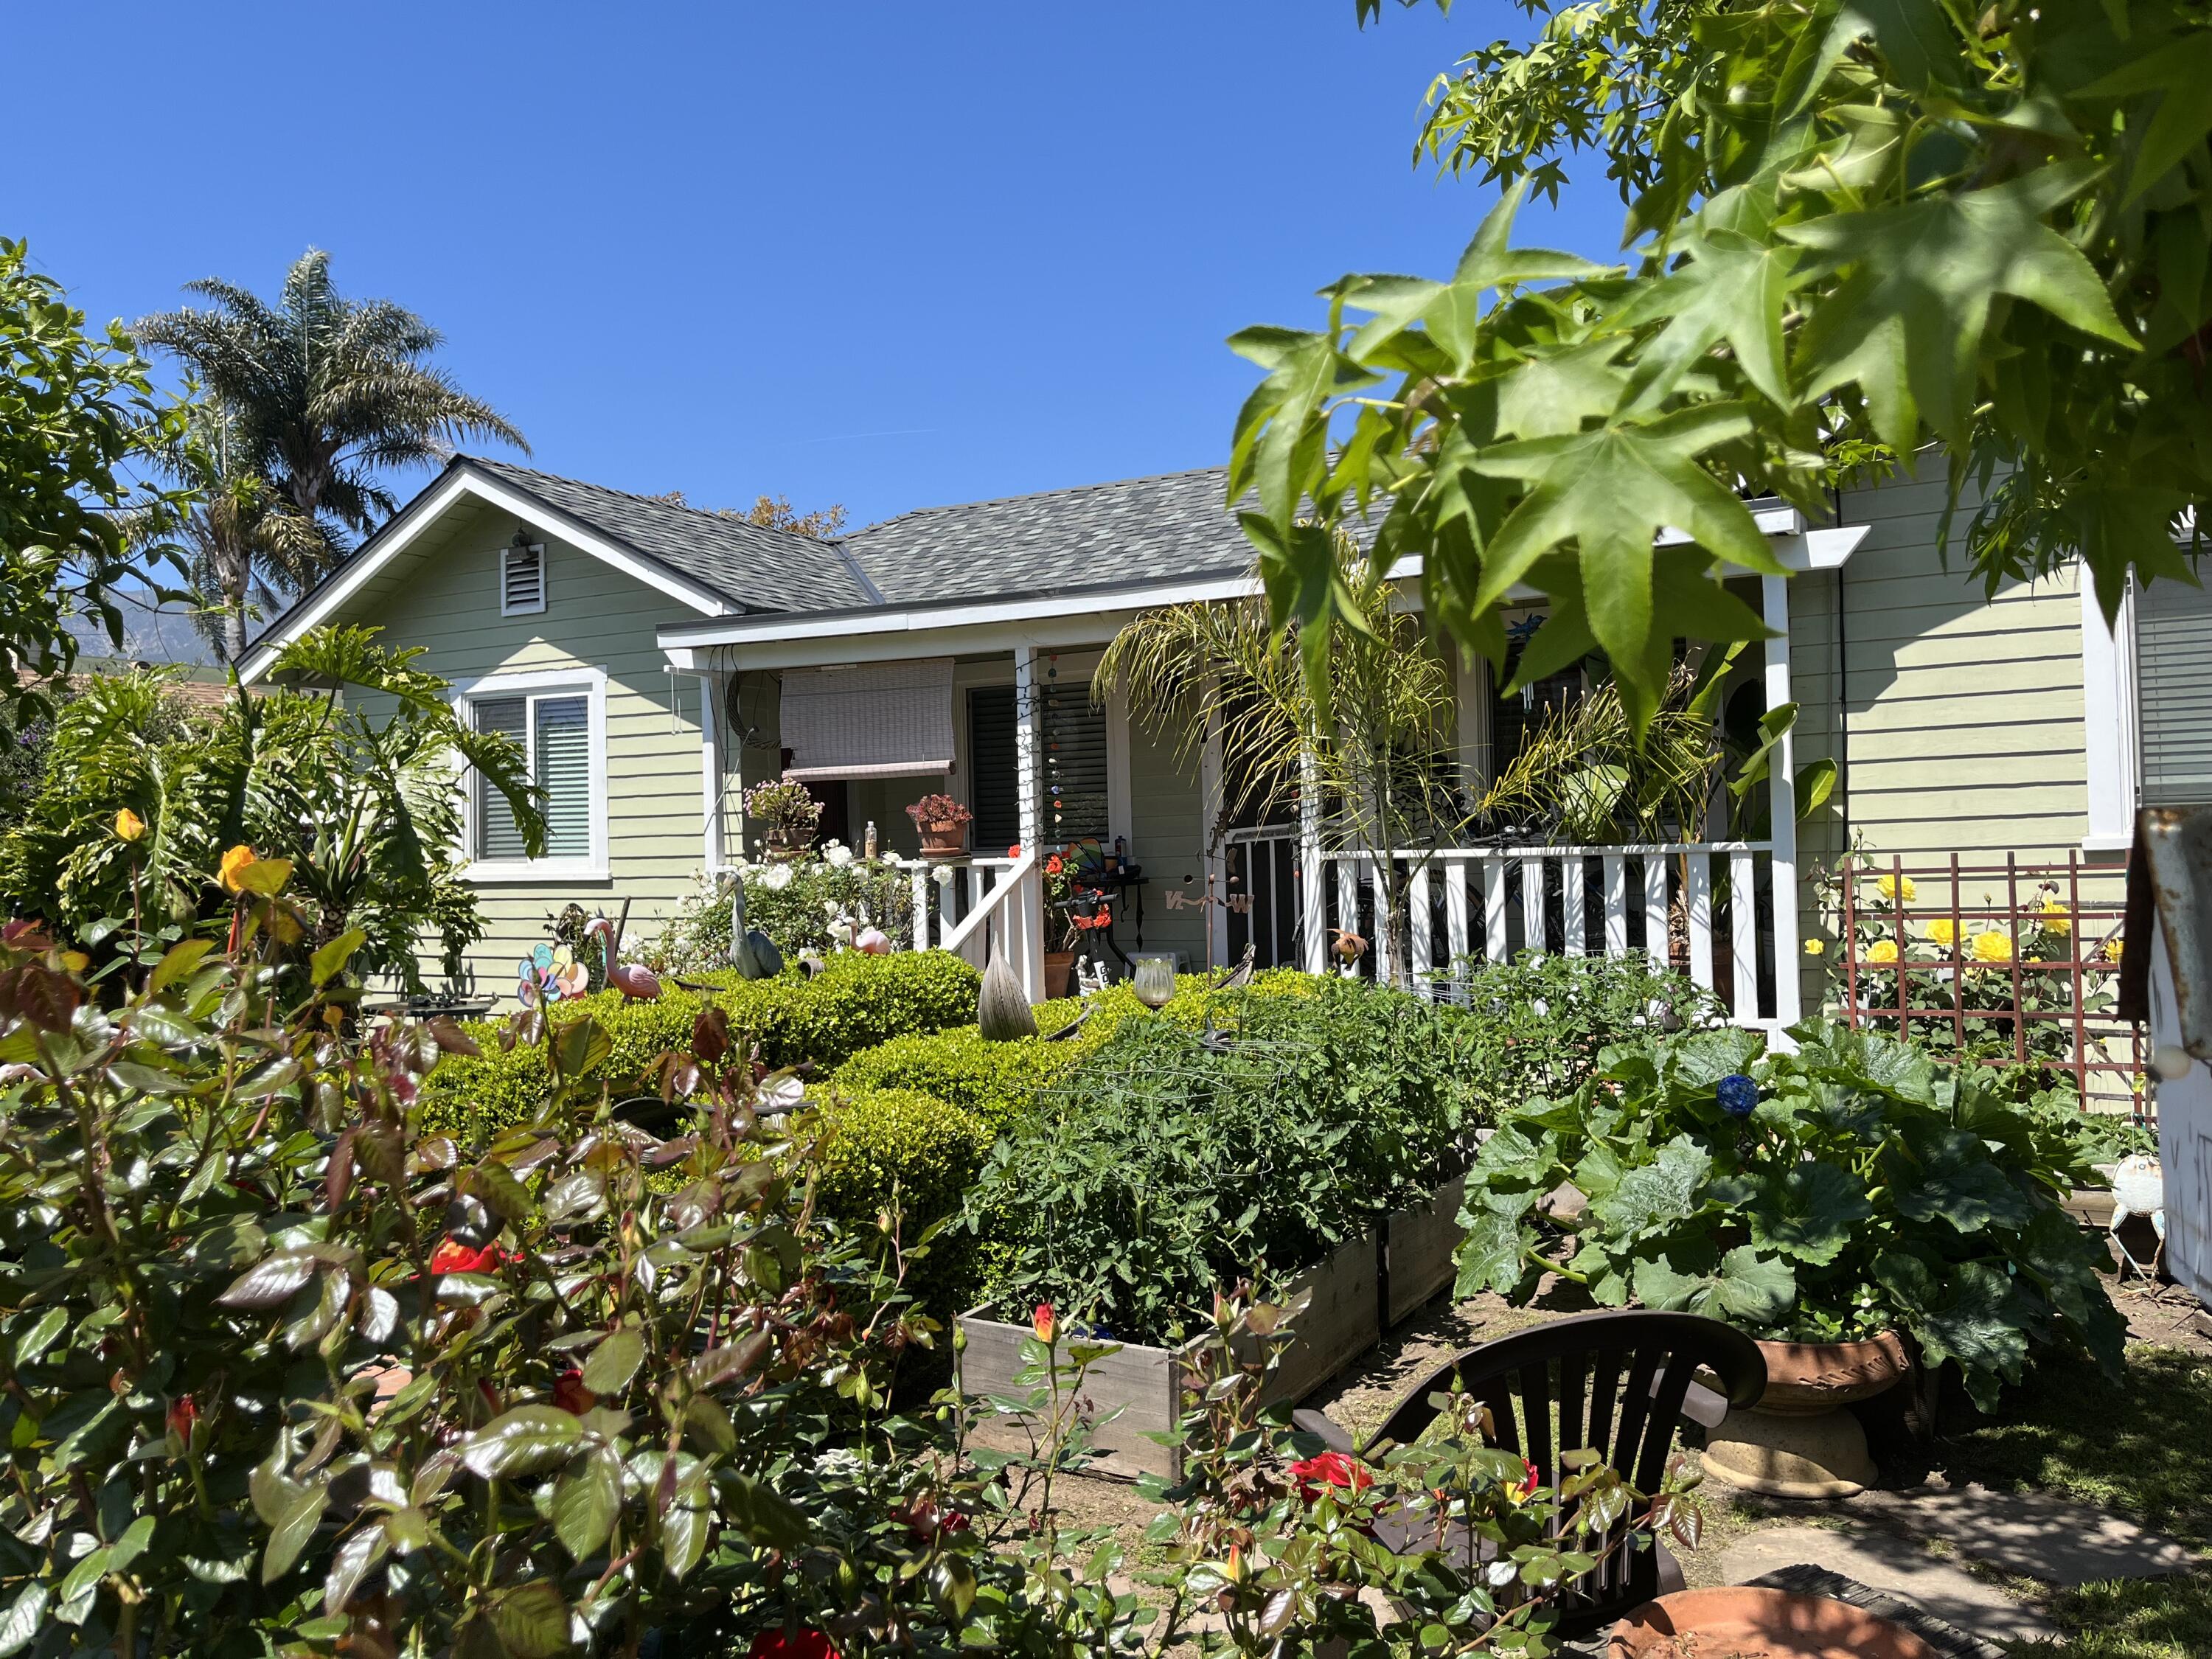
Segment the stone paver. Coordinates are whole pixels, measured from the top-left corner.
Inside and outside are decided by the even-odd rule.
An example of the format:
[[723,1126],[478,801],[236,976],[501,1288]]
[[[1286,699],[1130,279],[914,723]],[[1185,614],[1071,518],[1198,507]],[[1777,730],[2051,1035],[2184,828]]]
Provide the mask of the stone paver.
[[2058,1628],[2037,1610],[1909,1540],[1881,1530],[1845,1530],[1809,1526],[1787,1526],[1756,1531],[1730,1545],[1722,1558],[1723,1581],[1738,1584],[1785,1566],[1803,1563],[1819,1566],[1916,1603],[1948,1624],[1990,1641],[2057,1639]]
[[2190,1571],[2196,1559],[2185,1546],[2107,1511],[2047,1493],[1999,1492],[1971,1484],[1952,1485],[1939,1476],[1924,1486],[1900,1492],[1873,1491],[1850,1500],[1848,1512],[1947,1541],[1964,1555],[2064,1588],[2109,1578],[2154,1577]]

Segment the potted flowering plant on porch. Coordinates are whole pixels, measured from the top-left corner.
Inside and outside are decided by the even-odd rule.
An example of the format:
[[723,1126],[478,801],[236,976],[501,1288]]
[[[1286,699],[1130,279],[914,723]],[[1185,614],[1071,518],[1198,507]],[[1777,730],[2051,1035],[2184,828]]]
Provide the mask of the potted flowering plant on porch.
[[820,820],[822,806],[800,782],[780,779],[756,785],[744,794],[746,815],[764,823],[764,848],[770,861],[788,862],[802,857],[810,849]]
[[1081,878],[1091,866],[1073,846],[1045,858],[1041,869],[1047,930],[1054,945],[1043,957],[1046,996],[1055,999],[1067,995],[1072,988],[1075,963],[1094,935],[1110,926],[1111,918],[1103,890],[1085,884]]
[[947,793],[927,794],[904,809],[915,823],[925,857],[955,857],[965,852],[968,826],[975,816],[968,807]]

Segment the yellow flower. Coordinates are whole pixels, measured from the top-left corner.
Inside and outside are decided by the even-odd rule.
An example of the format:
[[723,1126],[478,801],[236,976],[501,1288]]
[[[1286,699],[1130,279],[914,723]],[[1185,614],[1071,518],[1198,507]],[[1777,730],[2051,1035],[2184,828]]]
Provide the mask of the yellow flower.
[[1803,944],[1803,951],[1808,957],[1819,957],[1824,954],[1825,947],[1823,941],[1816,938],[1808,938]]
[[135,843],[143,836],[146,827],[143,819],[126,806],[117,812],[113,823],[114,832],[118,838],[126,842]]
[[233,847],[222,856],[220,870],[221,884],[227,890],[235,893],[244,891],[240,879],[240,872],[258,860],[250,845],[240,844]]
[[1899,877],[1892,874],[1881,877],[1877,884],[1878,890],[1882,899],[1894,901],[1899,897],[1900,892],[1905,902],[1911,902],[1917,897],[1917,886],[1911,877]]
[[1993,929],[1974,934],[1972,942],[1972,951],[1975,960],[1984,963],[2006,963],[2011,961],[2014,954],[2013,942],[2008,933]]
[[2118,963],[2122,959],[2124,939],[2118,937],[2115,937],[2106,942],[2103,949],[2103,954],[2108,962]]
[[1870,964],[1885,966],[1895,964],[1899,957],[1897,942],[1892,939],[1883,939],[1874,941],[1868,948],[1866,960]]
[[1958,924],[1949,918],[1939,918],[1929,921],[1927,925],[1928,934],[1933,942],[1947,947],[1956,945],[1958,938]]
[[2071,913],[2068,907],[2055,896],[2045,897],[2040,908],[2044,927],[2057,937],[2066,937],[2071,931]]

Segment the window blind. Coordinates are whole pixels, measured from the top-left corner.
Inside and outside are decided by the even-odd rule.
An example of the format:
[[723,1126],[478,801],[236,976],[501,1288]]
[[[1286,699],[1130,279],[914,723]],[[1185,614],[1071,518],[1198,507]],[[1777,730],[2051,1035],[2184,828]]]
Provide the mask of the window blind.
[[[526,856],[523,840],[506,798],[479,774],[476,780],[476,857],[486,860],[518,860]],[[474,722],[477,732],[507,736],[528,754],[528,699],[521,697],[479,700],[473,705]]]
[[545,792],[546,855],[552,858],[584,859],[592,854],[591,793],[588,702],[583,696],[534,699],[532,776]]
[[2212,594],[2175,580],[2153,581],[2136,591],[2137,676],[2141,706],[2141,791],[2144,805],[2212,805]]
[[996,855],[1019,839],[1013,687],[1008,685],[972,688],[969,700],[970,807],[974,813],[970,846],[979,854]]
[[1106,842],[1109,827],[1105,711],[1093,706],[1087,679],[1070,684],[1048,678],[1042,687],[1041,733],[1042,741],[1042,833],[1048,846],[1057,848],[1086,837]]

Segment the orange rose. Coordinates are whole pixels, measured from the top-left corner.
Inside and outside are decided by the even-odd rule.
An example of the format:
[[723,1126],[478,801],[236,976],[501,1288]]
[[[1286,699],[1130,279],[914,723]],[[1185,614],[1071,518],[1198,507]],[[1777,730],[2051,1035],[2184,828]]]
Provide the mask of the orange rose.
[[143,838],[146,829],[143,819],[126,806],[116,814],[113,823],[114,834],[123,842],[134,843]]
[[253,849],[245,843],[231,847],[221,859],[220,875],[221,883],[225,890],[236,893],[244,891],[240,878],[245,869],[258,861]]
[[1033,1311],[1033,1331],[1039,1340],[1050,1344],[1054,1340],[1056,1330],[1056,1319],[1054,1307],[1048,1303],[1037,1304]]

